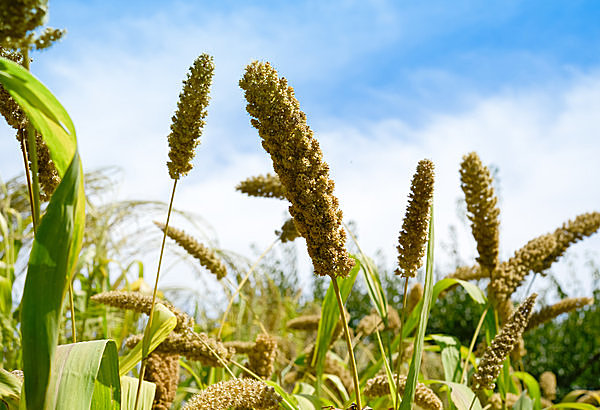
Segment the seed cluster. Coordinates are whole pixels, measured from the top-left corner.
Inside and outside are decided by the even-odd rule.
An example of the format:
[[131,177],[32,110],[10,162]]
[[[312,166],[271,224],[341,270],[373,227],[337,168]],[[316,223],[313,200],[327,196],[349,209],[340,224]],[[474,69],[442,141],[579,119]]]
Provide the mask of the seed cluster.
[[329,167],[323,160],[319,145],[307,123],[305,114],[300,110],[299,102],[295,97],[293,88],[288,85],[285,78],[279,78],[275,69],[268,63],[253,62],[247,67],[245,75],[240,82],[240,86],[245,92],[248,113],[253,117],[251,123],[258,130],[264,149],[271,155],[274,169],[285,189],[285,195],[291,204],[289,209],[299,233],[306,239],[308,251],[313,263],[315,274],[346,277],[354,263],[345,248],[345,232],[342,226],[342,213],[338,206],[338,199],[333,195],[334,183],[329,177]]
[[273,367],[277,354],[277,340],[271,336],[264,334],[257,335],[255,343],[253,347],[248,353],[248,369],[260,377],[268,380],[273,372],[274,366]]
[[156,390],[152,410],[169,410],[176,394],[177,387],[179,383],[179,355],[175,354],[165,354],[152,352],[147,359],[144,380],[152,382],[156,384]]
[[192,168],[191,162],[193,158],[205,123],[204,119],[207,114],[206,108],[209,102],[209,91],[212,81],[214,69],[213,58],[206,54],[201,54],[194,62],[184,82],[183,90],[180,94],[176,112],[172,118],[171,132],[168,137],[168,141],[170,149],[169,154],[170,161],[167,162],[170,177],[175,180],[187,175]]
[[419,163],[411,184],[411,191],[409,195],[409,203],[399,237],[399,244],[397,248],[399,254],[398,258],[399,266],[395,273],[404,277],[415,277],[418,269],[422,266],[428,235],[428,226],[430,214],[430,210],[433,199],[434,173],[434,164],[429,160],[422,160]]
[[265,175],[260,175],[248,178],[237,185],[236,190],[237,190],[250,196],[272,198],[285,199],[284,188],[277,176],[268,173]]
[[504,325],[499,334],[495,336],[490,345],[485,351],[476,372],[473,376],[471,384],[474,390],[493,389],[495,385],[495,381],[499,374],[506,356],[514,349],[527,325],[537,296],[538,295],[534,293],[522,304]]
[[[167,232],[167,236],[174,240],[179,245],[190,255],[197,259],[207,270],[216,275],[219,281],[221,279],[227,275],[227,269],[224,263],[219,259],[214,251],[208,248],[186,233],[185,231],[169,226]],[[165,228],[164,224],[154,221],[155,225],[164,232]]]
[[[415,394],[415,403],[424,409],[433,410],[442,410],[443,406],[442,402],[434,392],[423,383],[417,383]],[[390,394],[390,388],[387,376],[385,375],[380,375],[368,380],[365,386],[363,393],[368,397],[374,398],[384,396]],[[398,376],[394,373],[393,378],[394,381],[399,380],[398,390],[403,394],[406,385],[407,377],[402,375]]]
[[282,399],[275,391],[274,388],[269,386],[264,382],[246,378],[219,382],[210,386],[198,394],[192,397],[183,408],[183,410],[220,410],[232,408],[237,409],[246,409],[267,410],[276,408]]
[[594,300],[593,298],[581,297],[583,298],[567,298],[560,301],[555,304],[542,308],[540,311],[533,313],[526,328],[526,331],[533,329],[547,322],[564,313],[579,309],[587,305],[593,304]]
[[[149,315],[152,307],[152,296],[143,294],[139,292],[117,291],[110,291],[97,294],[91,297],[92,301],[125,310],[129,310]],[[174,330],[176,332],[181,332],[193,326],[194,320],[185,313],[169,303],[165,301],[159,302],[169,309],[177,317],[177,324]]]
[[464,193],[467,207],[467,215],[471,222],[471,229],[476,242],[479,255],[477,260],[482,268],[489,273],[493,272],[498,262],[499,236],[499,210],[497,206],[497,198],[494,192],[493,181],[488,168],[484,166],[476,153],[472,152],[464,157],[460,167],[461,187]]

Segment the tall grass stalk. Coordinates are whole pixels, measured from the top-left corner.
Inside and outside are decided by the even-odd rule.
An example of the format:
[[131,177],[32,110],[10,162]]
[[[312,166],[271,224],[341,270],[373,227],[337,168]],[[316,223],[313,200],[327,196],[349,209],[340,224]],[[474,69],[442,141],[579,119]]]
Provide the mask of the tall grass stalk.
[[472,354],[476,341],[484,321],[490,306],[489,303],[484,310],[481,316],[477,326],[470,344],[463,368],[460,380],[460,383],[463,384],[466,380],[467,369],[470,355]]
[[158,283],[161,266],[163,257],[165,244],[166,240],[175,192],[178,180],[174,179],[172,191],[167,215],[160,252],[156,276],[153,291],[152,302],[149,317],[144,334],[144,337],[142,341],[142,351],[143,353],[138,381],[138,387],[137,389],[134,410],[137,410],[144,376],[147,358],[147,352],[150,341],[150,336],[149,329],[151,329],[154,313],[154,309],[156,302]]
[[[406,318],[406,311],[408,288],[408,277],[405,277],[401,317],[399,330],[399,334],[400,338],[399,340],[398,357],[396,367],[396,386],[399,386],[400,382],[400,371],[402,359],[403,351],[403,328]],[[394,409],[397,409],[396,405],[399,401],[399,388],[396,388],[395,398],[393,402],[394,404]]]
[[356,403],[359,409],[362,409],[360,393],[360,388],[356,363],[353,351],[352,343],[347,323],[344,312],[344,308],[340,290],[336,278],[332,276],[331,278],[340,314],[340,319],[342,323],[344,331],[344,334],[347,346],[348,353],[350,357],[350,362],[351,370],[353,378],[353,382],[355,391]]
[[251,267],[246,274],[238,286],[235,292],[231,297],[228,303],[228,305],[223,315],[218,333],[217,338],[220,338],[223,329],[228,315],[231,309],[233,304],[236,297],[240,292],[252,273],[256,268],[262,259],[266,256],[279,240],[277,237],[263,252]]

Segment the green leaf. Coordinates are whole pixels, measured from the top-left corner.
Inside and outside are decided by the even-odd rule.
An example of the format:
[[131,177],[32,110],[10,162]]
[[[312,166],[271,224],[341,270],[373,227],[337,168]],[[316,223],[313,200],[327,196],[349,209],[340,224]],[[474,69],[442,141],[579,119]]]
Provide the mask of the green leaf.
[[45,86],[23,67],[5,58],[0,58],[0,82],[25,112],[33,125],[40,132],[49,149],[52,159],[60,177],[63,177],[71,163],[77,149],[75,129],[70,117],[60,103]]
[[369,297],[378,314],[383,320],[385,325],[388,326],[388,305],[385,292],[381,283],[378,272],[374,267],[371,260],[361,253],[360,265],[364,275]]
[[526,386],[528,392],[531,397],[534,401],[534,410],[541,410],[542,406],[541,405],[541,394],[539,385],[536,379],[531,375],[525,372],[513,372],[512,375],[522,380]]
[[[149,330],[150,334],[150,341],[148,354],[152,352],[159,344],[163,342],[175,327],[177,323],[177,319],[171,311],[163,305],[157,302],[154,309],[154,317],[152,322],[152,326]],[[136,364],[142,360],[142,349],[143,339],[125,356],[120,359],[120,373],[122,376],[127,374],[130,370],[134,368]]]
[[277,393],[281,396],[283,400],[279,405],[283,408],[287,410],[298,410],[298,402],[295,396],[289,394],[278,384],[272,381],[268,380],[263,380],[266,384],[274,388]]
[[[120,380],[121,384],[121,398],[122,410],[134,410],[135,403],[138,384],[138,380],[139,379],[127,376],[121,376]],[[156,388],[155,384],[147,381],[143,381],[137,410],[151,410],[154,398]]]
[[424,295],[418,308],[420,317],[419,324],[414,342],[414,349],[408,374],[405,389],[400,406],[400,410],[411,410],[419,374],[425,335],[433,293],[433,268],[434,246],[434,222],[433,205],[432,203],[430,213],[429,230],[427,248],[427,257],[425,271]]
[[62,305],[70,279],[75,268],[80,249],[85,221],[84,206],[85,202],[81,164],[78,153],[76,151],[73,160],[51,199],[44,217],[39,226],[32,247],[22,300],[21,325],[24,373],[25,377],[25,394],[27,398],[27,408],[38,410],[47,408],[45,403],[46,391],[50,378],[50,371],[58,339],[58,330],[62,313]]
[[[436,301],[440,294],[445,290],[457,284],[463,287],[475,302],[482,304],[486,304],[486,299],[482,290],[472,283],[453,278],[446,278],[437,282],[433,288],[432,303]],[[412,311],[407,320],[403,330],[404,337],[407,337],[415,328],[419,320],[419,313],[424,300],[421,300]]]
[[[336,326],[341,319],[334,290],[331,283],[322,304],[322,311],[317,334],[316,346],[311,365],[316,368],[317,378],[318,380],[323,373],[323,367],[326,353],[328,349]],[[350,272],[348,277],[344,278],[330,279],[336,280],[340,289],[341,297],[344,302],[348,297],[356,279],[360,266],[359,261],[355,259],[356,263]]]
[[120,383],[118,371],[118,358],[116,344],[111,340],[98,340],[58,346],[52,369],[52,376],[48,388],[46,400],[46,409],[82,409],[101,410],[120,409],[121,398]]
[[531,398],[528,397],[526,392],[523,392],[519,398],[515,403],[512,408],[514,410],[533,410],[534,402]]
[[558,404],[554,404],[549,408],[554,409],[562,408],[565,409],[588,410],[597,410],[598,408],[590,404],[584,403],[560,403]]
[[5,405],[8,410],[17,410],[19,407],[20,398],[21,394],[21,387],[22,383],[18,378],[9,372],[4,369],[0,369],[0,402],[5,404]]
[[440,335],[431,335],[431,338],[441,347],[441,360],[443,365],[445,381],[460,383],[461,369],[460,350],[461,345],[457,338]]
[[451,390],[451,399],[454,404],[458,410],[482,410],[481,404],[479,400],[471,389],[465,385],[457,383],[437,380],[433,380],[432,383],[438,383],[447,385]]

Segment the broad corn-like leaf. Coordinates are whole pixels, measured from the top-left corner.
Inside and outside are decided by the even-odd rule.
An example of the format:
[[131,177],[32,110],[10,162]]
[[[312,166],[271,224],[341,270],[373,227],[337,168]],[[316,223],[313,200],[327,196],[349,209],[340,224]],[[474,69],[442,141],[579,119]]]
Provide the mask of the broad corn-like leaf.
[[115,342],[111,340],[98,340],[58,346],[53,366],[52,375],[47,393],[46,408],[57,409],[80,409],[105,410],[120,409],[121,397],[117,350]]
[[50,379],[50,371],[58,339],[58,329],[62,312],[62,303],[65,296],[69,281],[75,268],[80,249],[84,225],[84,198],[81,165],[77,151],[71,164],[51,199],[45,215],[38,228],[32,247],[22,300],[21,327],[22,334],[23,362],[25,377],[25,394],[27,398],[27,408],[37,410],[49,408],[45,404],[46,389]]
[[[147,354],[151,353],[159,344],[163,342],[175,327],[177,323],[177,319],[171,311],[163,305],[157,302],[154,309],[154,317],[152,322],[152,326],[149,330],[150,342],[148,352]],[[120,373],[122,376],[127,374],[130,370],[134,368],[136,364],[142,360],[143,356],[142,345],[144,340],[142,340],[125,356],[120,359]]]
[[438,383],[447,385],[451,390],[451,400],[458,410],[483,410],[480,402],[473,391],[468,387],[466,385],[457,383],[437,380],[431,382]]
[[77,149],[75,129],[70,117],[60,103],[45,86],[23,67],[5,58],[0,58],[0,82],[25,112],[33,125],[43,137],[49,149],[51,157],[60,176],[63,177],[71,163]]
[[[138,384],[138,380],[139,379],[127,376],[121,376],[121,410],[134,410],[135,403]],[[147,381],[143,381],[137,410],[151,410],[154,398],[156,388],[155,384]]]

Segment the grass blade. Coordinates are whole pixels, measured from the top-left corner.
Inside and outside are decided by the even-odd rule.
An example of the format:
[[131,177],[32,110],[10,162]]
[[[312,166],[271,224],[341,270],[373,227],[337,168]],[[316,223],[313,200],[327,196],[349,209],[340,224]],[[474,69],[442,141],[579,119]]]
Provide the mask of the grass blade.
[[414,342],[414,350],[408,375],[404,394],[400,406],[400,410],[411,410],[419,374],[422,353],[423,349],[425,333],[433,294],[433,261],[434,239],[434,231],[433,227],[434,223],[433,204],[432,204],[430,213],[429,230],[429,235],[427,247],[426,276],[425,276],[424,293],[420,309],[420,318],[416,336]]
[[137,363],[141,361],[143,357],[152,352],[159,344],[163,342],[175,327],[177,323],[177,319],[171,311],[163,305],[157,302],[154,309],[155,315],[151,328],[147,329],[150,339],[149,348],[147,352],[142,351],[143,340],[138,343],[129,353],[120,359],[120,374],[123,376],[127,374],[130,370],[134,368]]
[[[139,379],[127,376],[123,376],[120,378],[121,382],[121,410],[133,410],[135,403],[138,384],[138,380]],[[156,388],[155,384],[144,380],[142,386],[140,393],[140,397],[138,405],[138,410],[151,410],[154,398]]]
[[19,407],[21,392],[21,387],[22,383],[18,378],[6,370],[4,369],[0,369],[0,404],[4,404],[8,410],[17,410]]

